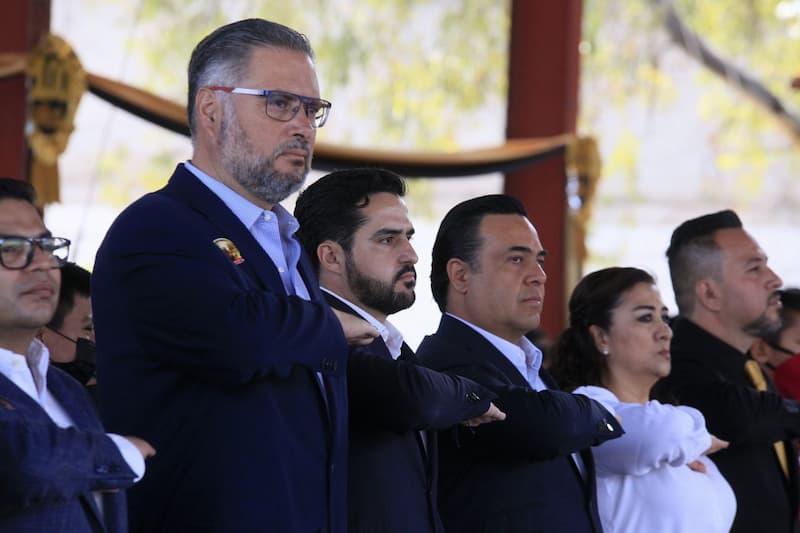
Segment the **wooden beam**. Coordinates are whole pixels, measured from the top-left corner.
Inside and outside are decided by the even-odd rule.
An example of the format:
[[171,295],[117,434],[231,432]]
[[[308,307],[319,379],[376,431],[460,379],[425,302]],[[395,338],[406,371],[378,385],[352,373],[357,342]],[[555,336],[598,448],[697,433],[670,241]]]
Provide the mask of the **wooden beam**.
[[[28,180],[28,169],[29,153],[24,134],[24,129],[26,114],[26,98],[25,77],[21,75],[0,80],[0,114],[3,118],[0,122],[0,176]],[[0,19],[0,54],[27,52],[34,47],[43,33],[49,31],[50,23],[50,0],[4,0],[3,5],[3,15]]]
[[[578,48],[581,36],[582,0],[512,0],[509,63],[507,125],[507,138],[544,137],[575,132],[578,106],[579,59]],[[565,324],[566,312],[566,222],[567,210],[564,159],[562,154],[536,165],[506,175],[505,192],[518,198],[525,206],[544,246],[548,251],[546,270],[548,276],[546,297],[541,327],[548,337],[553,338],[561,332]]]

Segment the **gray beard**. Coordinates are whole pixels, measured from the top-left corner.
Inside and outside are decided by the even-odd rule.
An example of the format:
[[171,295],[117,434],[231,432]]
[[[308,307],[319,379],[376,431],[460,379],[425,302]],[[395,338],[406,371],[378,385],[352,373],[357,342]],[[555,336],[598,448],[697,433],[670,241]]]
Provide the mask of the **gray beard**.
[[781,319],[771,320],[767,317],[766,313],[764,313],[755,320],[745,325],[742,329],[743,332],[752,337],[767,337],[779,331],[782,325]]
[[277,204],[301,188],[310,169],[310,157],[301,171],[290,173],[279,172],[274,168],[277,157],[286,150],[301,149],[311,154],[310,143],[300,138],[295,138],[277,147],[267,159],[256,155],[251,143],[239,126],[232,108],[225,110],[218,146],[223,167],[244,189],[257,198],[272,204]]

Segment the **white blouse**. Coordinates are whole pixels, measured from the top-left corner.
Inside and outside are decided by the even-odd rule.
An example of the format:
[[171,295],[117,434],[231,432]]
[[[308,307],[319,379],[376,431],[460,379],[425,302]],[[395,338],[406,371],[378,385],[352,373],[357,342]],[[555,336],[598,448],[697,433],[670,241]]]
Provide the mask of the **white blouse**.
[[[603,387],[587,386],[576,389],[573,393],[582,394],[598,401],[620,418],[625,433],[622,437],[608,441],[593,449],[597,473],[598,509],[605,533],[717,533],[729,532],[735,515],[736,501],[732,489],[711,460],[702,454],[712,443],[701,413],[692,407],[667,405],[652,400],[645,404],[621,402],[613,393]],[[707,473],[695,472],[686,465],[696,459],[704,463]]]

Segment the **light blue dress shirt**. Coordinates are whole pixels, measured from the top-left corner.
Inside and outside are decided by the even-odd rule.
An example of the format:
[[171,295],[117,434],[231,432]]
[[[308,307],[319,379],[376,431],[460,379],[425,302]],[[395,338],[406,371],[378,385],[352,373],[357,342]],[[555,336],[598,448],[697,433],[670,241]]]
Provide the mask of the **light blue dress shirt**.
[[514,344],[475,325],[457,316],[447,313],[445,314],[463,323],[481,335],[509,360],[534,390],[539,391],[547,390],[545,383],[541,380],[539,373],[543,358],[541,350],[525,337],[522,338],[519,344]]
[[[481,335],[509,360],[535,391],[544,391],[549,389],[540,378],[539,373],[543,359],[542,352],[529,340],[523,336],[518,344],[514,344],[475,325],[457,316],[447,313],[445,314],[463,323]],[[586,480],[587,472],[584,462],[578,453],[571,453],[572,458],[582,477]]]
[[244,225],[268,255],[278,270],[287,293],[309,300],[310,296],[298,268],[301,251],[301,245],[292,237],[299,228],[299,223],[288,211],[278,204],[273,205],[272,210],[265,210],[245,198],[218,180],[210,176],[195,166],[190,161],[186,161],[183,166],[194,175],[224,203]]

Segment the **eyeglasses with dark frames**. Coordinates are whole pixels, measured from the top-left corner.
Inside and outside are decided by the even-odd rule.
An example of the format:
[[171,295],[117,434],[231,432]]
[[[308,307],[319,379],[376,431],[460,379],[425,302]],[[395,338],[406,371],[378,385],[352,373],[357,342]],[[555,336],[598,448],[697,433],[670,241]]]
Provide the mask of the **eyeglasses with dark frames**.
[[324,126],[332,106],[331,102],[321,99],[298,95],[287,91],[262,89],[255,89],[221,86],[211,86],[207,89],[235,94],[241,94],[259,96],[263,96],[266,102],[265,107],[266,115],[276,121],[287,122],[293,119],[302,107],[306,116],[315,129]]
[[36,246],[55,260],[56,266],[61,267],[67,259],[71,242],[69,239],[57,237],[41,237],[33,238],[17,236],[5,236],[0,238],[0,265],[9,270],[21,270],[29,266],[33,260]]

